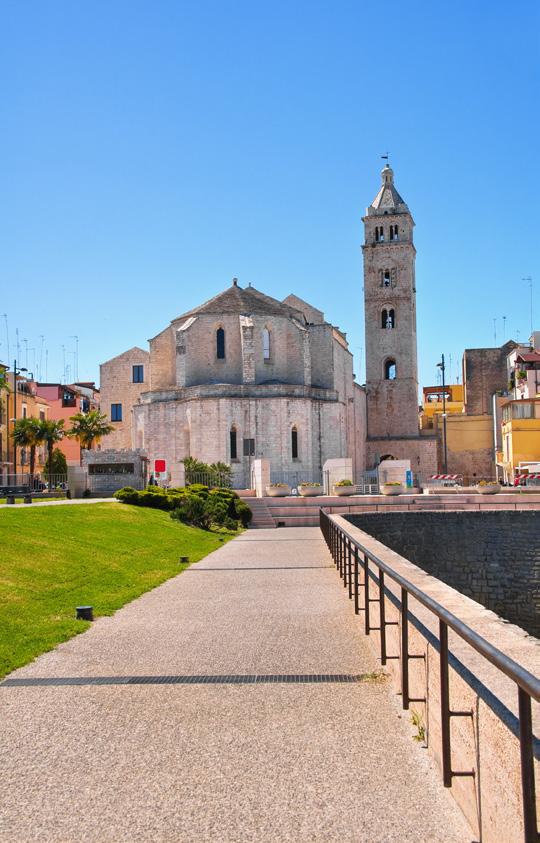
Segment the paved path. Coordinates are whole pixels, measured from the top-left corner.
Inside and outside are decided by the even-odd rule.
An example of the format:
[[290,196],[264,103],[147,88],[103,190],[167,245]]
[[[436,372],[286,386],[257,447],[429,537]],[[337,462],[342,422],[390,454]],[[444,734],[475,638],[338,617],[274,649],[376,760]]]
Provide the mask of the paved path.
[[[83,684],[0,687],[0,841],[8,843],[115,843],[143,841],[147,843],[323,843],[466,842],[473,837],[424,752],[415,744],[385,681],[307,683],[301,677],[372,673],[377,667],[316,528],[250,531],[110,617],[98,620],[90,630],[12,674],[10,679],[80,677]],[[127,684],[130,676],[190,676],[251,676],[250,683],[233,684],[221,678],[211,684]],[[270,674],[295,674],[299,681],[286,683],[264,680]],[[116,677],[105,684],[88,684],[95,677]]]
[[[10,508],[8,509],[20,508],[31,509],[38,506],[49,506],[72,505],[110,502],[118,503],[117,499],[109,497],[110,498],[94,498],[51,500],[35,500],[30,504],[19,503],[13,504],[0,504],[0,508]],[[20,495],[15,497],[21,497]]]

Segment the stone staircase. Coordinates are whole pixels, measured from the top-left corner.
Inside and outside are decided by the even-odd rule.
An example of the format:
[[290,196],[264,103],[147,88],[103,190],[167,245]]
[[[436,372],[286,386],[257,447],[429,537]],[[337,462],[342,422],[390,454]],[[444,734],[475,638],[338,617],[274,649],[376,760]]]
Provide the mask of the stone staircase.
[[251,529],[274,528],[276,527],[276,522],[272,516],[268,508],[264,498],[248,497],[244,497],[245,502],[249,505],[253,513],[253,518],[249,526]]

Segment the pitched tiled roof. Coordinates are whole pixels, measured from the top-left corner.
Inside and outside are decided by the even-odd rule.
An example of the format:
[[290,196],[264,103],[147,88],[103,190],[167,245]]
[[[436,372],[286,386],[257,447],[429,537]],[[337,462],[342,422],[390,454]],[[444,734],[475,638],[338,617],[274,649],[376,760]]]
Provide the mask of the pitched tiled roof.
[[273,298],[262,293],[253,287],[243,288],[234,283],[228,289],[188,312],[183,314],[173,321],[203,314],[260,314],[291,317],[305,321],[301,312]]

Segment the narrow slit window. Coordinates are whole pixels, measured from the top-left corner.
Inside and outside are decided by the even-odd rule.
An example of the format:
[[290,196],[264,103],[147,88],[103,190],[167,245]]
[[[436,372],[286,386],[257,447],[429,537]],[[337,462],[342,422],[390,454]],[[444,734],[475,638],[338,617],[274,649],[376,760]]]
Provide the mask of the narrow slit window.
[[263,360],[271,360],[271,335],[269,329],[265,328],[263,330]]
[[387,309],[383,309],[381,315],[381,328],[386,328],[387,326],[388,313]]
[[294,426],[291,431],[291,445],[292,459],[298,459],[298,431],[296,426]]
[[396,379],[396,364],[395,360],[390,359],[385,362],[384,375],[386,380],[392,380]]
[[233,426],[230,431],[230,456],[231,460],[237,460],[237,432],[235,427]]
[[386,270],[384,271],[383,280],[383,286],[386,287],[390,287],[391,285],[391,275],[390,270]]
[[216,332],[216,353],[217,359],[225,359],[225,333],[224,329],[220,327]]

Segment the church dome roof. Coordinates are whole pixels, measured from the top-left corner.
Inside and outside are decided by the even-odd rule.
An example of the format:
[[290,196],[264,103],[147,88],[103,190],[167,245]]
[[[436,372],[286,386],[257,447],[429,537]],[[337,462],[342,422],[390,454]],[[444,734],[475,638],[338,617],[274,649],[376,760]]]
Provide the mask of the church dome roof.
[[182,319],[205,314],[234,314],[243,315],[258,314],[278,316],[292,317],[304,322],[304,316],[300,311],[288,305],[262,293],[252,286],[243,289],[238,285],[237,280],[233,278],[233,285],[204,303],[176,318]]

